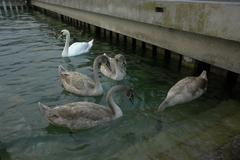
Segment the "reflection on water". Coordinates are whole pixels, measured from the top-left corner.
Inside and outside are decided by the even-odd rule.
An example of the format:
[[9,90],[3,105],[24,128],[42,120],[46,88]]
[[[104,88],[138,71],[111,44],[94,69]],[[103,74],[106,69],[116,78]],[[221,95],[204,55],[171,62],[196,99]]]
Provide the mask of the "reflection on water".
[[[81,56],[69,58],[60,58],[64,42],[55,37],[56,33],[65,28],[69,29],[73,38],[79,41],[87,41],[93,38],[93,35],[86,33],[82,35],[80,31],[47,17],[35,13],[31,14],[25,13],[15,17],[5,17],[0,20],[0,100],[1,104],[0,111],[0,159],[36,159],[40,160],[53,159],[70,159],[74,160],[85,159],[158,159],[199,159],[226,143],[240,133],[240,101],[236,99],[230,99],[223,97],[224,93],[222,87],[223,79],[213,75],[209,79],[209,87],[207,93],[195,101],[168,109],[162,114],[156,113],[156,109],[165,96],[169,88],[179,79],[191,74],[190,70],[185,69],[179,74],[174,64],[167,68],[151,65],[145,59],[133,54],[129,51],[100,40],[95,40],[94,45],[90,53]],[[116,95],[115,99],[120,105],[125,115],[116,121],[91,129],[75,132],[71,132],[67,129],[55,127],[48,124],[39,111],[37,104],[40,101],[50,106],[79,101],[89,101],[105,105],[105,95],[98,97],[80,97],[63,91],[58,79],[57,67],[61,64],[69,69],[91,75],[93,58],[104,52],[111,55],[120,53],[126,56],[128,64],[127,78],[121,82],[116,82],[101,75],[101,81],[106,92],[111,86],[121,83],[134,87],[137,97],[133,106],[125,97]]]

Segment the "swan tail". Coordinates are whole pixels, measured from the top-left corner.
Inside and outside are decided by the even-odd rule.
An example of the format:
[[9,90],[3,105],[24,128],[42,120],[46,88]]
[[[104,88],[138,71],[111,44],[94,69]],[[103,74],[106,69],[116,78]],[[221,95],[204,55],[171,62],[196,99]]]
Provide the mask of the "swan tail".
[[202,78],[207,80],[207,71],[205,70],[204,69],[200,75],[201,78],[202,76]]
[[165,100],[159,105],[158,110],[158,112],[163,112],[167,106],[167,101]]
[[43,114],[47,117],[48,116],[51,109],[47,106],[43,104],[40,102],[38,102],[39,108],[41,113]]
[[93,45],[94,39],[93,39],[87,43],[91,46]]

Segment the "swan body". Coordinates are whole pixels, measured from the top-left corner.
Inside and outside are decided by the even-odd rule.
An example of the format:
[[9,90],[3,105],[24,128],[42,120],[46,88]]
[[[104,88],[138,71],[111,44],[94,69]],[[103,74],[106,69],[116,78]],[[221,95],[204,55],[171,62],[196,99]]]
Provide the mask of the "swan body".
[[66,36],[66,40],[64,48],[62,52],[62,57],[68,57],[80,55],[86,53],[90,50],[93,45],[93,40],[94,42],[93,38],[91,41],[87,42],[76,42],[69,46],[70,38],[70,32],[67,30],[65,29],[61,31],[61,36]]
[[110,65],[111,70],[109,70],[109,66],[108,68],[105,64],[101,65],[100,70],[102,73],[103,74],[108,77],[114,80],[118,80],[119,81],[123,79],[126,75],[126,61],[125,57],[121,54],[114,55],[116,56],[113,58],[110,57],[105,54],[108,58]]
[[42,105],[39,101],[39,106],[41,111],[50,124],[51,124],[68,128],[73,130],[90,128],[106,122],[111,121],[118,118],[122,116],[123,114],[119,106],[115,103],[113,99],[112,94],[118,91],[125,91],[129,94],[127,94],[131,99],[133,95],[133,93],[131,89],[127,87],[122,85],[112,87],[107,93],[106,100],[108,105],[107,107],[102,105],[97,104],[90,102],[76,102],[63,105],[59,106],[57,106],[54,108],[50,108],[43,104]]
[[188,102],[193,100],[201,96],[207,89],[207,81],[208,83],[207,75],[206,71],[204,71],[197,77],[187,77],[179,81],[172,87],[170,89],[167,94],[167,96],[163,102],[160,105],[158,109],[158,111],[162,111],[167,107],[173,106],[177,104],[180,104]]
[[98,66],[103,63],[108,63],[108,60],[106,56],[102,55],[99,56],[94,59],[93,70],[93,79],[92,79],[85,75],[80,73],[71,71],[67,71],[64,67],[60,65],[59,67],[59,71],[60,79],[65,90],[72,93],[83,96],[98,96],[102,94],[103,93],[103,89],[99,79],[98,74],[99,69]]

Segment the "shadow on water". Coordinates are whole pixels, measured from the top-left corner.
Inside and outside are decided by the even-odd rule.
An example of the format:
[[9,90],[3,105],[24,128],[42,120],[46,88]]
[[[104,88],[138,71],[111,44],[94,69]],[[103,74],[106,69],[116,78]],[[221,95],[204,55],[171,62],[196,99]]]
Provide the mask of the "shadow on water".
[[10,154],[8,153],[5,145],[0,141],[0,160],[11,160]]

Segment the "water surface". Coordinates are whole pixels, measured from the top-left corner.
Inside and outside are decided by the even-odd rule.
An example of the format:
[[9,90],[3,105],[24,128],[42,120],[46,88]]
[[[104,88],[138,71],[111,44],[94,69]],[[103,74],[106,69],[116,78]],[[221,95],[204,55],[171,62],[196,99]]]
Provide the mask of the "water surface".
[[[5,17],[0,19],[0,147],[0,159],[15,159],[22,160],[33,159],[44,160],[48,159],[55,160],[76,160],[139,159],[199,159],[228,142],[240,133],[240,105],[239,96],[233,99],[227,97],[222,87],[223,79],[213,74],[209,77],[209,85],[207,93],[195,101],[168,109],[162,114],[156,113],[156,109],[165,96],[169,88],[180,79],[191,74],[192,70],[183,68],[181,72],[177,71],[175,63],[166,68],[161,65],[152,65],[149,61],[134,54],[129,50],[124,50],[121,45],[112,44],[100,39],[95,39],[91,52],[80,56],[69,58],[61,58],[64,41],[56,38],[56,33],[65,28],[70,30],[73,41],[87,41],[92,39],[95,35],[78,31],[72,27],[55,20],[36,13],[25,13],[14,17]],[[58,105],[78,101],[89,101],[105,105],[105,95],[110,87],[117,84],[125,84],[133,87],[137,95],[133,105],[120,93],[114,97],[120,105],[125,116],[108,124],[90,129],[74,132],[58,127],[50,126],[41,114],[37,105],[39,101],[52,107]],[[125,80],[121,82],[116,82],[103,76],[101,78],[105,93],[102,97],[81,97],[65,92],[59,82],[57,68],[60,64],[69,69],[91,75],[91,68],[94,58],[104,52],[111,55],[119,53],[124,54],[127,58],[128,68],[128,74]]]

